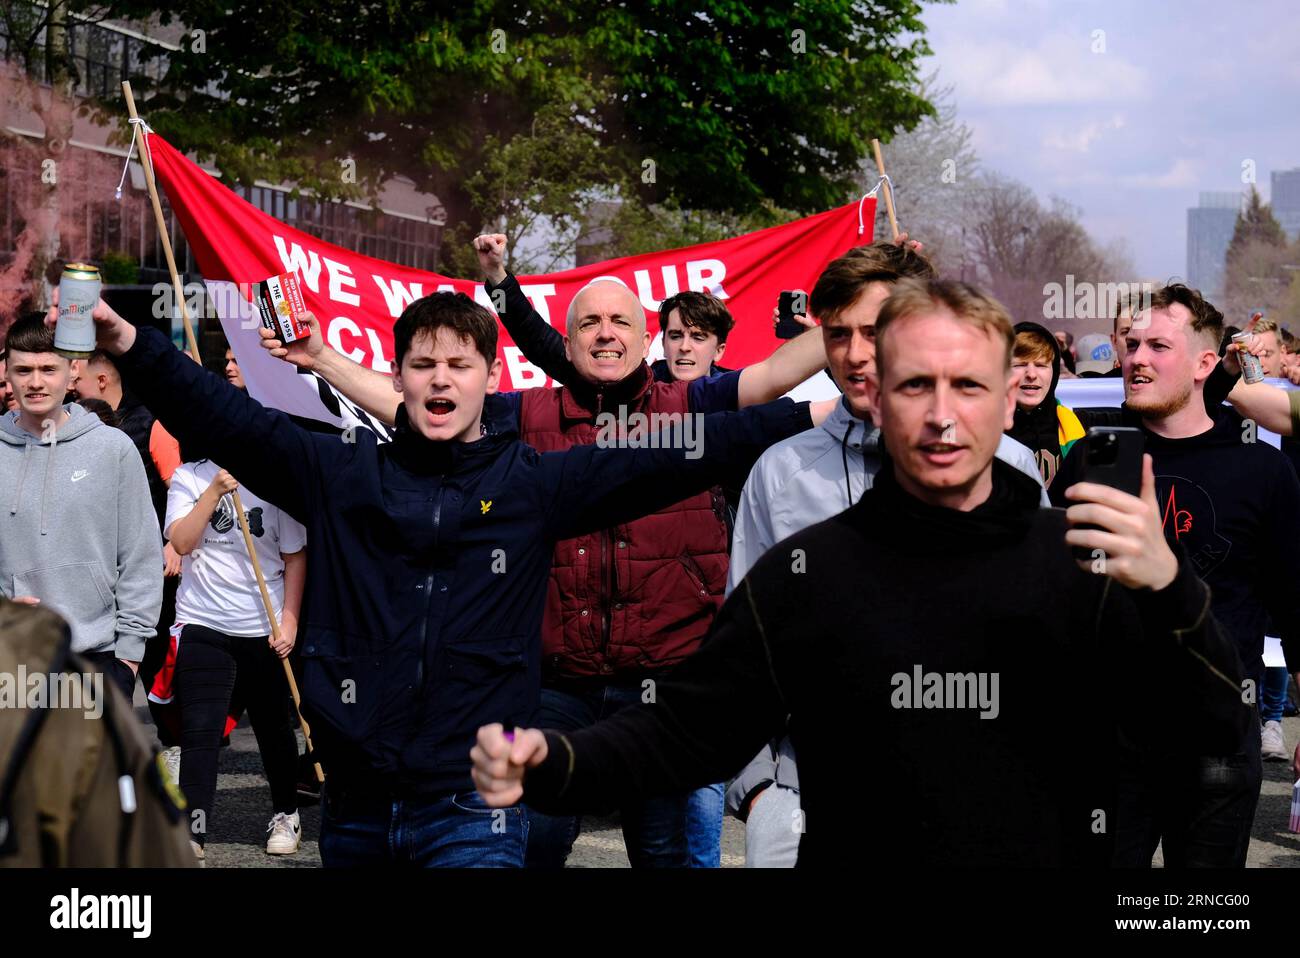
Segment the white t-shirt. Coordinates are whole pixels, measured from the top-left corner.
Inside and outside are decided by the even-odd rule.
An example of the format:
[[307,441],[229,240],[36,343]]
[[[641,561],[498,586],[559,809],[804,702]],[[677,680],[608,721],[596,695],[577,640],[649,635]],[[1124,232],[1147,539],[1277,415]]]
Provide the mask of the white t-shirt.
[[[253,636],[269,635],[271,630],[234,508],[233,495],[225,494],[214,511],[195,550],[183,557],[183,569],[176,600],[176,613],[178,622],[199,624],[228,635]],[[240,485],[239,491],[268,591],[278,617],[282,615],[284,596],[284,563],[281,556],[303,550],[307,537],[303,526]],[[169,534],[174,523],[191,512],[220,469],[210,460],[182,464],[171,476],[164,527]]]

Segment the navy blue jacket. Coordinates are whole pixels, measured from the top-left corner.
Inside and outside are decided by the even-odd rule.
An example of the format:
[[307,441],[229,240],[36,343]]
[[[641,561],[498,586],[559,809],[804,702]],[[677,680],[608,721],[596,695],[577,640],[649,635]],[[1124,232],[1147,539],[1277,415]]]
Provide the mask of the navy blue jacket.
[[592,445],[541,455],[506,428],[469,443],[428,441],[411,429],[400,412],[396,440],[380,445],[368,430],[356,430],[355,441],[307,431],[184,357],[161,333],[143,328],[119,365],[131,388],[183,445],[192,440],[254,493],[285,510],[307,528],[307,581],[299,633],[303,710],[327,773],[344,787],[363,787],[395,795],[431,795],[472,789],[468,754],[479,726],[495,721],[527,725],[539,702],[540,635],[547,580],[555,541],[630,520],[711,486],[727,464],[751,463],[768,445],[811,426],[807,406],[786,400],[705,418],[704,457],[689,459],[685,449],[602,449]]

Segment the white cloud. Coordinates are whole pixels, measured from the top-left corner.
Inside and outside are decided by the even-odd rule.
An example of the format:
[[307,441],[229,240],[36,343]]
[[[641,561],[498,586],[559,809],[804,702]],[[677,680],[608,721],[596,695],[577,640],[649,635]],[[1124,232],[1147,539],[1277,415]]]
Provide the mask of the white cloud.
[[1200,161],[1185,158],[1177,158],[1166,172],[1153,174],[1147,173],[1123,175],[1117,178],[1118,185],[1128,187],[1162,189],[1194,189],[1206,182],[1205,175],[1200,169]]
[[1107,132],[1123,129],[1126,124],[1124,115],[1116,114],[1107,120],[1095,121],[1068,128],[1059,128],[1049,131],[1043,139],[1043,145],[1051,149],[1072,153],[1087,153],[1094,142],[1100,139]]
[[[982,165],[1024,181],[1040,195],[1058,194],[1082,209],[1085,224],[1103,241],[1120,235],[1130,241],[1139,272],[1145,276],[1185,275],[1185,221],[1199,191],[1240,189],[1241,160],[1255,159],[1261,187],[1267,189],[1269,171],[1300,165],[1300,124],[1287,121],[1287,105],[1300,101],[1300,58],[1294,54],[1300,11],[1295,0],[1254,0],[1247,27],[1237,6],[1217,0],[1179,0],[1178,5],[1116,0],[1043,4],[1040,0],[961,0],[926,8],[925,19],[941,82],[954,84],[960,119],[971,126]],[[1092,54],[1094,29],[1105,29],[1107,53]],[[1124,128],[1108,128],[1107,119],[1122,114]]]
[[1082,30],[1076,33],[1048,33],[1039,38],[1035,47],[1026,47],[985,35],[973,42],[951,44],[942,50],[939,64],[945,78],[954,81],[963,106],[1035,106],[1127,102],[1145,99],[1149,81],[1146,72],[1113,52],[1093,53],[1091,33]]
[[1059,171],[1051,175],[1048,181],[1054,188],[1077,189],[1092,187],[1105,187],[1112,189],[1198,190],[1206,188],[1207,178],[1202,161],[1185,158],[1179,158],[1172,161],[1168,169],[1162,172],[1122,173],[1093,168],[1074,168]]

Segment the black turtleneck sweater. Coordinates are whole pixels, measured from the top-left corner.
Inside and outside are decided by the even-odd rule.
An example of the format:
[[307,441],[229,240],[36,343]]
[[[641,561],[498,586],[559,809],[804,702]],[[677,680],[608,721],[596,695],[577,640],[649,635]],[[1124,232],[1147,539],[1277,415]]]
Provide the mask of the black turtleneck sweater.
[[[1208,592],[1181,557],[1178,578],[1161,592],[1133,592],[1077,567],[1065,542],[1062,512],[1040,509],[1033,480],[995,460],[993,494],[970,513],[928,506],[900,490],[888,464],[856,506],[791,537],[765,555],[726,602],[703,649],[657,685],[654,701],[572,734],[548,733],[548,758],[526,776],[524,800],[545,812],[601,810],[634,795],[674,793],[732,776],[787,722],[799,762],[804,831],[798,860],[801,867],[905,861],[918,866],[1109,864],[1114,827],[1113,764],[1120,733],[1142,740],[1156,724],[1150,697],[1131,693],[1157,680],[1191,707],[1177,745],[1190,751],[1235,745],[1250,714],[1240,701],[1238,657],[1208,614]],[[902,708],[904,682],[918,672],[984,677],[988,692],[997,674],[996,708]]]

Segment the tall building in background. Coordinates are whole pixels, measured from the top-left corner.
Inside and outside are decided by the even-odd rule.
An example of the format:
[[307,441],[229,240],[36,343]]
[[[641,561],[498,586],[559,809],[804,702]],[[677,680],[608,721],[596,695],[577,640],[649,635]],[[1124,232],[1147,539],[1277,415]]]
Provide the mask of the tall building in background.
[[1201,192],[1199,206],[1188,209],[1187,232],[1187,282],[1212,300],[1222,297],[1226,252],[1233,235],[1236,219],[1242,203],[1242,194],[1235,192]]
[[1270,204],[1275,217],[1285,232],[1289,241],[1294,242],[1300,238],[1300,168],[1281,171],[1272,171],[1271,176]]

